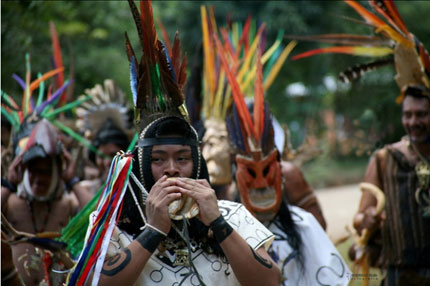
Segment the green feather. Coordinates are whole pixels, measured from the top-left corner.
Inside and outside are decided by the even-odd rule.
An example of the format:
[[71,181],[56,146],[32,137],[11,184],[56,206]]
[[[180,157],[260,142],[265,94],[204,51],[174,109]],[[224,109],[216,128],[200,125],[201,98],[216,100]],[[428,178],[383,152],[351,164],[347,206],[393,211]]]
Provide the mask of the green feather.
[[50,121],[52,122],[51,123],[73,138],[94,152],[98,155],[104,158],[106,158],[106,155],[99,151],[87,141],[87,140],[77,133],[70,128],[64,125],[57,120],[55,119]]
[[19,125],[19,123],[15,121],[14,117],[8,112],[5,108],[1,107],[1,114],[15,127]]
[[[42,103],[44,94],[44,81],[42,81],[39,86],[39,94],[38,99],[36,104],[36,108],[37,107]],[[40,73],[38,73],[38,78],[41,78],[42,76],[42,74]]]
[[71,219],[66,227],[61,230],[61,237],[57,240],[67,243],[67,249],[71,254],[72,257],[78,257],[84,245],[85,237],[86,233],[89,223],[89,216],[96,208],[98,200],[104,188],[104,185],[100,187],[100,188],[96,195],[84,206],[82,210]]
[[136,143],[138,139],[138,133],[135,133],[135,134],[127,149],[127,151],[132,151],[135,146]]
[[86,97],[79,99],[73,102],[67,104],[48,113],[46,113],[44,117],[48,118],[49,119],[56,116],[57,114],[61,113],[80,105],[91,98],[91,95],[87,95]]
[[166,104],[161,91],[161,87],[160,72],[158,64],[158,62],[155,66],[155,68],[151,70],[151,81],[153,90],[158,100],[158,104],[162,112],[166,110]]

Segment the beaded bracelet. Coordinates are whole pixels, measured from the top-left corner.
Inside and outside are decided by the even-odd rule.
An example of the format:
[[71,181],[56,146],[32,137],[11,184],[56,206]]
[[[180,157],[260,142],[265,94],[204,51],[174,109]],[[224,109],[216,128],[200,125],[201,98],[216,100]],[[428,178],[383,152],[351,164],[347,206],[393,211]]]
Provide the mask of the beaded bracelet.
[[158,229],[151,225],[147,224],[146,224],[144,229],[141,233],[136,239],[141,245],[144,248],[150,252],[153,253],[158,246],[161,241],[166,237],[167,237],[167,234]]
[[217,242],[220,243],[226,239],[233,231],[232,227],[227,222],[221,214],[219,217],[212,222],[211,221],[210,227]]

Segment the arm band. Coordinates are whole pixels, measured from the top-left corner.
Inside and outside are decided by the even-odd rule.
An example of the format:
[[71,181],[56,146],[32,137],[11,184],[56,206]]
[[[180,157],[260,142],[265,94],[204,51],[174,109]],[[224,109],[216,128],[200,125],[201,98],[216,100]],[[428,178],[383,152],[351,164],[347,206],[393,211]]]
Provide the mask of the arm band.
[[142,232],[136,239],[141,245],[144,248],[150,252],[153,253],[158,246],[161,241],[166,237],[165,235],[150,227],[146,227]]
[[210,229],[212,229],[213,233],[218,243],[222,243],[233,231],[232,227],[229,225],[222,215],[221,214],[218,218],[213,221],[210,225]]

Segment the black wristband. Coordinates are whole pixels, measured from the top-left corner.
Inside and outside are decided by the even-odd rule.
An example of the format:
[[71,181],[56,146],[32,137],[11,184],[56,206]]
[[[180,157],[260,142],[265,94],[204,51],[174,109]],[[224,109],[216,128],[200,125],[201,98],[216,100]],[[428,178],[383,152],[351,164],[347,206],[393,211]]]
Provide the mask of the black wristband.
[[70,181],[66,183],[66,187],[67,191],[71,191],[72,190],[74,185],[80,182],[80,181],[79,177],[75,176],[76,177],[73,177]]
[[3,186],[10,190],[12,192],[16,193],[17,189],[17,187],[13,184],[7,180],[3,178],[1,178],[1,186]]
[[142,231],[142,232],[136,239],[141,245],[144,248],[150,252],[153,253],[160,243],[166,236],[165,236],[161,233],[151,228],[147,227]]
[[210,229],[212,229],[213,234],[218,243],[220,243],[226,239],[233,231],[233,228],[227,222],[221,214],[218,218],[213,221],[210,225]]

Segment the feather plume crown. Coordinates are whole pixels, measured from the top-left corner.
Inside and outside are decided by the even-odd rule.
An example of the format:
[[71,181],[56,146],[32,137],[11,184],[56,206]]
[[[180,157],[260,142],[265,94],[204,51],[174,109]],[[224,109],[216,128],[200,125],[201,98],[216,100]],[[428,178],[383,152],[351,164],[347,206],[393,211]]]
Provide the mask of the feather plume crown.
[[[62,66],[49,71],[43,74],[39,73],[37,79],[31,80],[31,74],[30,55],[26,53],[26,71],[25,80],[16,74],[12,76],[17,82],[23,90],[21,105],[17,104],[15,100],[5,92],[1,90],[2,105],[1,103],[2,112],[14,127],[18,127],[27,120],[36,121],[43,118],[51,119],[55,119],[56,115],[68,109],[66,106],[60,108],[59,105],[60,97],[71,81],[66,80],[63,85],[53,92],[51,84],[47,90],[44,83],[49,79],[63,72],[64,68]],[[37,98],[33,97],[33,93],[37,90],[39,91]]]
[[[144,129],[144,127],[157,118],[168,115],[175,115],[180,116],[188,120],[188,116],[184,103],[183,87],[186,80],[186,65],[187,61],[186,56],[182,58],[179,38],[176,34],[172,51],[168,51],[166,47],[158,38],[155,28],[151,1],[140,1],[140,12],[133,0],[128,0],[129,4],[137,30],[140,45],[142,52],[142,56],[138,59],[129,40],[127,33],[125,33],[127,54],[130,64],[130,81],[135,109],[135,120],[139,131]],[[168,54],[172,55],[171,59]]]
[[80,97],[90,96],[90,101],[84,103],[75,110],[78,118],[76,122],[77,127],[81,133],[85,134],[91,139],[104,125],[109,118],[112,122],[126,134],[130,134],[133,128],[130,123],[129,116],[130,107],[123,91],[116,85],[114,81],[110,79],[106,79],[104,82],[104,88],[99,84],[95,85],[93,88],[85,90],[85,94]]
[[[44,119],[48,120],[50,123],[82,144],[93,150],[94,148],[89,142],[65,124],[66,117],[59,115],[73,109],[89,99],[89,95],[74,101],[62,103],[60,99],[62,95],[72,81],[66,79],[62,86],[53,91],[53,85],[50,85],[46,90],[45,86],[45,82],[49,79],[63,72],[64,68],[61,66],[43,74],[39,73],[37,79],[31,80],[30,54],[26,54],[26,75],[24,80],[19,76],[15,74],[13,76],[23,90],[21,105],[17,104],[14,99],[2,90],[1,93],[1,113],[11,124],[13,128],[14,137],[17,141],[22,136],[26,137],[27,130],[36,123]],[[38,90],[37,99],[32,93]]]
[[338,46],[333,46],[311,50],[294,56],[292,59],[295,60],[323,53],[340,53],[353,55],[379,58],[394,55],[391,60],[387,59],[378,60],[372,63],[357,66],[349,69],[340,76],[341,80],[348,81],[359,77],[366,72],[387,64],[394,62],[397,73],[395,77],[396,82],[402,93],[396,100],[399,104],[404,98],[403,92],[409,85],[420,85],[430,90],[430,57],[427,51],[423,45],[413,34],[409,32],[396,7],[393,0],[369,0],[370,4],[377,14],[372,13],[355,1],[343,0],[351,7],[365,20],[365,24],[367,24],[374,28],[375,32],[378,36],[368,36],[348,34],[328,34],[313,36],[288,36],[291,38],[299,40],[309,40],[327,43],[338,44]]
[[[232,36],[228,35],[225,29],[220,29],[224,41],[222,43],[217,34],[213,33],[213,39],[219,61],[222,69],[229,84],[228,88],[231,89],[233,103],[226,117],[226,122],[230,140],[235,151],[237,153],[249,156],[258,153],[265,155],[269,153],[275,148],[274,141],[274,132],[271,120],[271,115],[268,103],[264,99],[264,93],[267,87],[266,83],[269,78],[273,80],[288,55],[295,46],[295,41],[290,42],[285,48],[281,49],[282,53],[278,54],[278,58],[272,61],[272,70],[269,70],[265,79],[263,69],[263,63],[271,58],[278,47],[279,43],[275,42],[275,48],[271,47],[263,53],[265,41],[264,32],[265,26],[263,23],[258,29],[254,38],[245,36],[240,38],[244,39],[243,49],[239,49],[234,50],[232,43],[236,37],[239,44],[239,37],[234,35],[234,25],[231,32]],[[252,101],[252,107],[249,108],[246,102]],[[247,23],[242,30],[246,31]],[[244,100],[248,96],[250,100]],[[277,40],[282,39],[282,33],[281,36]],[[243,53],[243,57],[238,56]],[[248,46],[246,43],[248,37]],[[276,69],[275,73],[271,72]]]
[[222,38],[223,42],[222,47],[227,59],[244,95],[252,98],[254,90],[252,84],[255,80],[257,68],[255,51],[258,49],[262,52],[261,61],[263,68],[263,90],[267,91],[276,77],[289,54],[296,44],[293,40],[286,47],[282,47],[283,30],[279,30],[276,40],[266,51],[265,48],[266,38],[264,22],[258,28],[255,21],[249,16],[244,24],[240,22],[227,23],[227,25],[218,29],[214,15],[213,7],[209,7],[209,14],[205,6],[201,6],[202,33],[204,52],[204,94],[203,107],[206,118],[214,118],[224,120],[226,115],[227,111],[231,106],[232,101],[231,88],[228,84],[228,80],[222,67],[213,35]]

